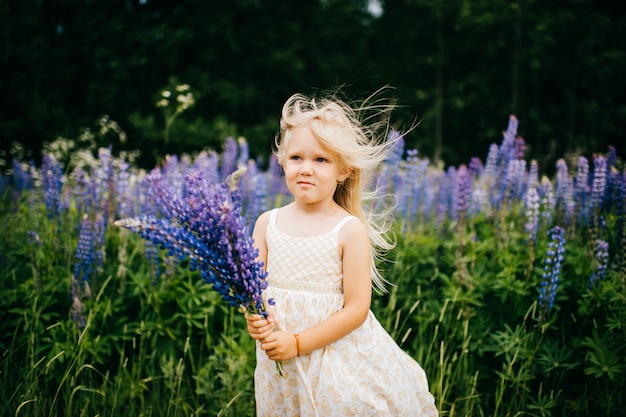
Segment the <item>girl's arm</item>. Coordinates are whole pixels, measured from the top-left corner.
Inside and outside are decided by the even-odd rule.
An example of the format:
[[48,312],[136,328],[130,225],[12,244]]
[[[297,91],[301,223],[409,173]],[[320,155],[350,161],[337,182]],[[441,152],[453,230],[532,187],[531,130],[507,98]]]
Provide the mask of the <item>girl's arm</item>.
[[[257,261],[262,261],[266,266],[267,260],[266,229],[269,222],[269,212],[265,212],[258,217],[253,232],[254,246],[259,250]],[[258,315],[246,315],[247,325],[248,331],[251,337],[258,340],[262,340],[271,334],[274,327],[273,322],[264,319]]]
[[[370,262],[370,246],[368,233],[365,225],[358,221],[350,221],[341,229],[339,239],[343,268],[344,308],[320,323],[299,333],[299,352],[303,355],[324,347],[344,337],[357,328],[364,322],[369,312],[372,293]],[[298,344],[293,334],[280,331],[272,332],[265,328],[267,336],[261,339],[261,348],[266,351],[269,357],[274,360],[287,360],[297,355]],[[267,326],[272,327],[271,319]]]

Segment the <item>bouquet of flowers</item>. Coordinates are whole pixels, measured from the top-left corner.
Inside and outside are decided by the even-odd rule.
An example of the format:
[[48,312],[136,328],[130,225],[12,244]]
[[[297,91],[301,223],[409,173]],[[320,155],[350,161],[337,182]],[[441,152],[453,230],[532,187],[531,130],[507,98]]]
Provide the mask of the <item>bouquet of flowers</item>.
[[[242,213],[239,191],[235,187],[236,180],[230,180],[231,187],[225,183],[209,184],[203,177],[202,172],[190,172],[185,178],[184,196],[180,198],[172,190],[156,168],[145,178],[151,187],[153,201],[160,214],[119,220],[114,224],[139,234],[143,238],[183,260],[188,260],[190,270],[199,270],[204,281],[211,285],[221,295],[222,299],[234,307],[251,314],[268,315],[266,302],[263,298],[263,290],[267,287],[266,274],[261,261],[257,261],[258,251],[254,246]],[[267,300],[267,304],[273,304],[273,300]]]

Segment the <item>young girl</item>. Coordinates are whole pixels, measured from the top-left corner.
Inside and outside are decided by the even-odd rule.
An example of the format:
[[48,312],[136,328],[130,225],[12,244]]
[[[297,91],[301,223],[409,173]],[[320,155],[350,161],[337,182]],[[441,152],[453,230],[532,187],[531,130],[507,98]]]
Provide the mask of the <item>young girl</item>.
[[[257,315],[247,317],[248,332],[257,341],[257,364],[254,377],[258,417],[301,416],[329,417],[334,416],[434,416],[438,415],[423,368],[396,344],[370,311],[372,284],[382,289],[385,282],[374,266],[381,251],[392,247],[385,234],[385,227],[363,212],[362,205],[369,176],[394,148],[394,140],[376,139],[377,125],[365,126],[359,119],[360,114],[338,99],[331,98],[318,101],[297,94],[288,99],[283,108],[275,154],[284,171],[287,185],[294,198],[291,204],[263,213],[257,220],[252,236],[268,271],[267,298],[274,299],[275,305],[267,320]],[[283,377],[278,374],[275,361],[282,361]]]

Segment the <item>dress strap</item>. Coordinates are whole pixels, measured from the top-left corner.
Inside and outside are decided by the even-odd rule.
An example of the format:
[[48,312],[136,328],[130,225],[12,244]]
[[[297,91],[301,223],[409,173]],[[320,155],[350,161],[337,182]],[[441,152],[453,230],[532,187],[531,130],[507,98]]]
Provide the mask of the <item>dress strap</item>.
[[353,219],[357,219],[358,218],[352,215],[349,215],[340,220],[332,230],[332,233],[338,233],[343,226],[349,221]]
[[269,224],[273,226],[275,226],[278,212],[278,208],[275,208],[270,211],[270,217]]

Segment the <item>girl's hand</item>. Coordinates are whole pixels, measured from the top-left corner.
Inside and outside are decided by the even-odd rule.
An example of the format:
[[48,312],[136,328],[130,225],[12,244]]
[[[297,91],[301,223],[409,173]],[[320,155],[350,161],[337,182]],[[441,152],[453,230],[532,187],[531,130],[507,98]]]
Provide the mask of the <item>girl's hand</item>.
[[298,353],[297,348],[296,340],[293,334],[280,331],[275,331],[261,341],[261,349],[265,351],[269,358],[275,361],[284,361],[296,357]]
[[246,315],[247,327],[249,333],[252,338],[258,340],[262,340],[266,338],[271,335],[275,328],[274,316],[271,311],[267,319],[260,315]]

